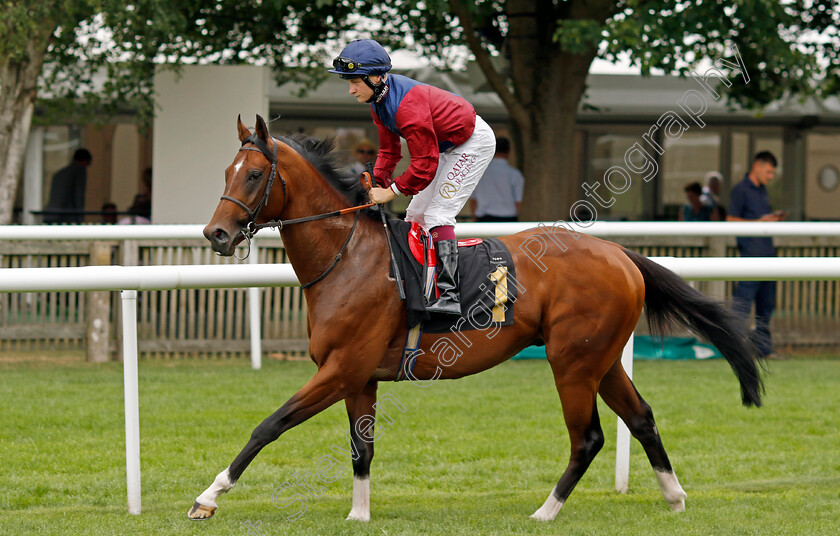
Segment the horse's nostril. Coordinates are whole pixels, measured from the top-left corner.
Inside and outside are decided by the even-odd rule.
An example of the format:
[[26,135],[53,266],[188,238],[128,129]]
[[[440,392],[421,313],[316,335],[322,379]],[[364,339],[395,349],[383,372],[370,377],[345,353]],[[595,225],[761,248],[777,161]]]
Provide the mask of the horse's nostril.
[[229,240],[229,234],[224,230],[220,228],[216,228],[212,233],[212,241],[218,244],[226,244]]

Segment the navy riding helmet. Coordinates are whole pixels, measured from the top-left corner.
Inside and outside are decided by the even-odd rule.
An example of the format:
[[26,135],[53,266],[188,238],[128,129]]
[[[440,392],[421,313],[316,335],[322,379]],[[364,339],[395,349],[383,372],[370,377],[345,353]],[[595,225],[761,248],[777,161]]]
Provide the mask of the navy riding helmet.
[[329,73],[337,74],[343,79],[361,78],[374,92],[373,96],[368,102],[381,99],[387,91],[387,86],[383,80],[374,85],[369,78],[370,75],[383,75],[392,69],[391,60],[387,52],[377,41],[370,39],[362,39],[350,42],[342,51],[338,57],[333,60],[333,69],[329,69]]

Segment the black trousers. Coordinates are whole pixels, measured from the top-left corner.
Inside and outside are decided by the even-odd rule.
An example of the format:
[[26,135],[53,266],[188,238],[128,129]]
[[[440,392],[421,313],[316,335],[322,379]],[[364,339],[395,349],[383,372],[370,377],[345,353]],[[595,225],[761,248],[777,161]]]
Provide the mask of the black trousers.
[[776,281],[739,281],[733,296],[733,309],[745,319],[749,316],[753,303],[755,303],[756,320],[755,325],[755,341],[762,355],[770,354],[773,350],[770,328],[770,322],[776,303]]

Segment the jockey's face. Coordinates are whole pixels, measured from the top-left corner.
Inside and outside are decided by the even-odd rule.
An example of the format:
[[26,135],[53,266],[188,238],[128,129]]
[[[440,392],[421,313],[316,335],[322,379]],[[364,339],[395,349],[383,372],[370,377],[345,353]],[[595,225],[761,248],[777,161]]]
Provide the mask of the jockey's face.
[[[359,103],[364,103],[371,99],[373,95],[373,90],[360,78],[353,78],[348,80],[349,86],[349,93],[356,98]],[[377,84],[381,81],[381,76],[372,75],[368,77],[373,84]]]

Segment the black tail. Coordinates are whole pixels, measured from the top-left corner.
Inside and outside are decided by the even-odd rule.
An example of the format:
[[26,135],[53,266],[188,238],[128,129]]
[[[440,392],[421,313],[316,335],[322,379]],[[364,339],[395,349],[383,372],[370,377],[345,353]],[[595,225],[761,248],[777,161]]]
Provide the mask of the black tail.
[[625,249],[624,251],[640,270],[645,282],[645,304],[651,333],[656,336],[662,336],[670,322],[674,321],[709,340],[719,350],[735,372],[740,384],[743,405],[760,407],[763,387],[758,365],[758,352],[751,340],[743,320],[720,302],[704,295],[690,286],[673,272],[638,253]]

